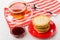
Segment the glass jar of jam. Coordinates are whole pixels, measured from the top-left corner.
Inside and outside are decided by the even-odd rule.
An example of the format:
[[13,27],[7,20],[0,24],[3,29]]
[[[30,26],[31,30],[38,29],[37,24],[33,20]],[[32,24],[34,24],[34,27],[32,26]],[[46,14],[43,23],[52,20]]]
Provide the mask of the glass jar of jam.
[[20,2],[16,2],[12,4],[9,6],[9,11],[11,14],[15,19],[19,19],[24,18],[25,13],[26,15],[27,9],[26,3]]

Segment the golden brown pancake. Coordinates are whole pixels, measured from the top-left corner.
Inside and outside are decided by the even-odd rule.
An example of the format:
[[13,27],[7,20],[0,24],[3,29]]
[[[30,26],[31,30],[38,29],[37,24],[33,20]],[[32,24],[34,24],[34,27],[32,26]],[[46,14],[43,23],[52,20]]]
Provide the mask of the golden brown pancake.
[[47,32],[50,28],[50,18],[44,15],[39,15],[41,16],[38,16],[32,19],[32,22],[35,30],[39,33],[43,33]]

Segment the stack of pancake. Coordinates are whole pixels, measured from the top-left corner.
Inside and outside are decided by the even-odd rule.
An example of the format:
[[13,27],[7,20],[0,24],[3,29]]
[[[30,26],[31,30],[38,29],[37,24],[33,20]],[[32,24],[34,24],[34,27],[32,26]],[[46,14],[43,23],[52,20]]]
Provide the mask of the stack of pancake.
[[39,33],[44,33],[48,31],[49,31],[50,27],[50,18],[44,15],[39,15],[41,16],[38,16],[32,19],[32,22],[35,30]]

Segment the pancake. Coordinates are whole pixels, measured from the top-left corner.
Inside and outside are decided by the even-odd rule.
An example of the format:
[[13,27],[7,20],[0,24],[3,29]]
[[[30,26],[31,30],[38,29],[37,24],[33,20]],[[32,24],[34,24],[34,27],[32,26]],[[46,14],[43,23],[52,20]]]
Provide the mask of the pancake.
[[43,33],[47,32],[50,28],[50,18],[44,15],[39,15],[41,16],[36,16],[36,17],[32,19],[32,22],[35,30],[39,33]]
[[50,25],[46,28],[36,28],[34,27],[35,30],[39,33],[47,33],[45,32],[49,31],[50,27]]
[[50,18],[44,15],[39,15],[41,16],[38,16],[32,19],[33,24],[36,26],[44,26],[50,22]]
[[45,24],[47,25],[41,26],[34,25],[34,27],[39,28],[46,28],[50,25],[49,24]]

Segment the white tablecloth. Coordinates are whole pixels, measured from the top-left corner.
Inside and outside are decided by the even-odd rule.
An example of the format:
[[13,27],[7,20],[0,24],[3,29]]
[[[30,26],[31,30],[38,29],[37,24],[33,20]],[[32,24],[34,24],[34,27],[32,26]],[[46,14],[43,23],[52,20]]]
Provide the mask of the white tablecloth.
[[[40,39],[35,38],[28,33],[28,31],[25,32],[27,33],[24,38],[22,38],[18,39],[14,37],[10,34],[10,30],[8,26],[4,17],[4,8],[9,6],[9,4],[10,4],[15,0],[0,0],[0,40],[42,40]],[[50,18],[53,20],[56,25],[57,32],[56,32],[55,36],[52,37],[47,39],[42,39],[45,40],[60,40],[60,14],[58,15],[54,18],[55,17]],[[24,0],[27,1],[32,1],[30,0]],[[14,1],[16,2],[17,0]],[[57,0],[59,1],[60,1],[60,0]],[[27,28],[26,29],[27,31]]]

